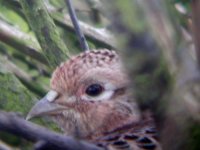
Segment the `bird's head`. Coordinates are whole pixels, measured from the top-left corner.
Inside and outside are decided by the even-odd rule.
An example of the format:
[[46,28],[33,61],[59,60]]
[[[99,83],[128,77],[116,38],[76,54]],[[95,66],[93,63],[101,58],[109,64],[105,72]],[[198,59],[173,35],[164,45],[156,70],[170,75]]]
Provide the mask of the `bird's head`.
[[[59,125],[63,128],[65,132],[73,134],[74,131],[68,131],[77,128],[87,133],[90,130],[96,130],[97,126],[99,127],[101,122],[111,121],[109,124],[116,122],[112,118],[112,116],[116,118],[115,114],[120,116],[116,119],[123,120],[123,117],[128,117],[133,111],[129,104],[125,102],[129,101],[128,86],[129,82],[118,55],[114,51],[104,50],[93,50],[82,53],[63,63],[54,71],[51,80],[51,89],[44,98],[37,102],[30,112],[27,117],[29,119],[33,117],[41,116],[45,115],[53,117]],[[109,115],[113,115],[109,118],[108,120]],[[91,125],[85,125],[89,123]],[[122,113],[122,116],[119,114]]]

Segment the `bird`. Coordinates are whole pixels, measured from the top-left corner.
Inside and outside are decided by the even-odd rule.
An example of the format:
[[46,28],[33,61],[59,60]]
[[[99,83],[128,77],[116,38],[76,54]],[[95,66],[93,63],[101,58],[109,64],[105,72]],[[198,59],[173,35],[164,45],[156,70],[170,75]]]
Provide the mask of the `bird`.
[[158,132],[155,123],[153,115],[150,111],[141,112],[137,104],[132,95],[132,90],[129,77],[120,57],[115,50],[101,49],[93,50],[87,51],[73,57],[65,62],[61,63],[55,70],[52,75],[50,82],[50,90],[44,97],[34,105],[28,114],[26,119],[30,119],[34,117],[49,116],[54,120],[66,135],[76,137],[92,143],[104,149],[111,150],[161,150],[161,146],[159,142]]

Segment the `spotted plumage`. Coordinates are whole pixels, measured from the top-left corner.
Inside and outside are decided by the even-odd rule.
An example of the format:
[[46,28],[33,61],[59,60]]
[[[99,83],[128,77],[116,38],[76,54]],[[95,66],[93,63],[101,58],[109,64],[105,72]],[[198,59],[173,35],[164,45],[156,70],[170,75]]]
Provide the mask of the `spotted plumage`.
[[91,141],[100,147],[105,148],[103,149],[116,150],[114,149],[123,150],[160,150],[161,148],[158,142],[158,134],[153,120],[150,112],[144,112],[142,116],[142,120],[139,122],[135,123],[131,123],[106,133],[102,136],[100,137],[96,137]]
[[116,52],[104,49],[100,50],[93,50],[82,53],[61,64],[53,73],[50,86],[51,90],[46,96],[33,107],[28,116],[28,118],[45,115],[51,116],[61,128],[65,134],[72,136],[79,137],[79,138],[93,143],[105,149],[112,150],[155,150],[161,149],[157,140],[157,134],[155,125],[150,112],[146,113],[142,113],[138,110],[137,105],[132,97],[128,77],[119,57]]

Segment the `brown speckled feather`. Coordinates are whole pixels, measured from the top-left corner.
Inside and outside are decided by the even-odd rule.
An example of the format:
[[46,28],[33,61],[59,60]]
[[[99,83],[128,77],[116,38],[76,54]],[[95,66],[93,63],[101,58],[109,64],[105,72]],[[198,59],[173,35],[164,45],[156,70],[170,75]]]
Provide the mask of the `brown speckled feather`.
[[93,138],[88,140],[94,143],[98,146],[104,148],[102,149],[111,150],[161,150],[161,148],[158,141],[158,134],[152,117],[150,112],[145,112],[142,118],[142,122],[128,124],[119,128],[115,129],[112,131],[105,133],[103,136],[99,137],[91,137]]

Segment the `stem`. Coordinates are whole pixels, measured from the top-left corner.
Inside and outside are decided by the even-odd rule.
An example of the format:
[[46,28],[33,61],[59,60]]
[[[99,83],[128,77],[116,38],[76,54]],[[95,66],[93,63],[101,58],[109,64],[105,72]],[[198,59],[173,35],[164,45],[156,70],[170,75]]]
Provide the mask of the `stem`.
[[64,149],[69,150],[100,150],[99,148],[91,144],[66,136],[47,130],[49,129],[44,128],[32,123],[25,120],[12,113],[8,113],[1,111],[0,112],[0,130],[8,132],[24,138],[28,140],[33,142],[42,141],[47,142],[48,144],[53,146],[58,150]]
[[200,1],[198,0],[193,0],[191,1],[192,11],[192,22],[193,34],[193,38],[195,45],[197,57],[198,63],[199,68],[200,66],[200,16],[199,18],[200,10]]
[[60,64],[61,62],[65,61],[68,56],[69,58],[68,50],[66,46],[62,40],[59,34],[53,21],[49,15],[43,1],[39,0],[20,0],[24,13],[33,31],[34,31],[37,38],[41,46],[43,51],[42,51],[48,61],[50,66],[53,68]]
[[71,2],[71,0],[66,0],[66,3],[68,8],[69,14],[75,29],[76,33],[76,34],[78,37],[81,47],[84,51],[89,50],[89,47],[85,38],[85,37],[80,28],[76,14]]

